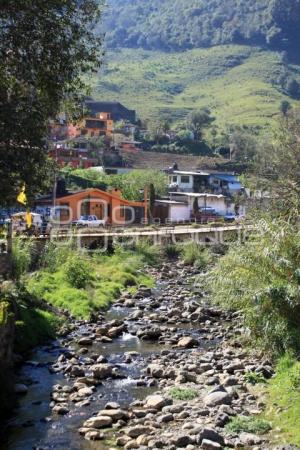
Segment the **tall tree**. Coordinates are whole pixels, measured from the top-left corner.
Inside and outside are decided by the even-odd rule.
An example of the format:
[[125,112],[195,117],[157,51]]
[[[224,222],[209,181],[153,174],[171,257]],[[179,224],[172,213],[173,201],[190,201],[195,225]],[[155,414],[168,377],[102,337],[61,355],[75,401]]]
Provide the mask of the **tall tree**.
[[215,119],[212,117],[210,111],[206,109],[199,109],[201,110],[196,110],[190,113],[187,118],[187,126],[194,134],[196,140],[201,140],[204,129],[210,126]]
[[92,32],[95,23],[99,21],[101,8],[98,0],[0,0],[0,198],[1,204],[12,204],[21,185],[25,183],[29,197],[44,189],[49,179],[49,170],[45,141],[48,130],[49,119],[56,117],[64,102],[73,104],[80,101],[79,95],[83,93],[85,86],[82,75],[99,66],[101,55],[101,40]]

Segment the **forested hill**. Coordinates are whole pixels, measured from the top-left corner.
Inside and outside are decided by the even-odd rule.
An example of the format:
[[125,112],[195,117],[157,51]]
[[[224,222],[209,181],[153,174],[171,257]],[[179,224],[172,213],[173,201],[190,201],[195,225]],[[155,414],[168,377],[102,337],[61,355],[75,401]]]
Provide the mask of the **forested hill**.
[[300,0],[177,0],[108,0],[105,24],[107,35],[107,45],[112,48],[121,47],[135,48],[140,47],[145,49],[156,50],[175,51],[201,47],[210,47],[216,45],[233,43],[238,44],[266,45],[276,49],[296,50],[300,43]]

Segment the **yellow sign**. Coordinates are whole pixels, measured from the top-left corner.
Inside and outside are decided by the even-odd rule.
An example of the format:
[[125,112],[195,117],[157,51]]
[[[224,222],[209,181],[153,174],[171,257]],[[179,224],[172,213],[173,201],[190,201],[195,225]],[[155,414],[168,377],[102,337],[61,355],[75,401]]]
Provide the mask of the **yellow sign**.
[[32,225],[32,216],[30,212],[28,211],[27,210],[25,217],[27,226],[29,229]]
[[27,204],[27,197],[25,191],[25,184],[22,188],[22,189],[17,198],[17,201],[22,204],[26,206]]

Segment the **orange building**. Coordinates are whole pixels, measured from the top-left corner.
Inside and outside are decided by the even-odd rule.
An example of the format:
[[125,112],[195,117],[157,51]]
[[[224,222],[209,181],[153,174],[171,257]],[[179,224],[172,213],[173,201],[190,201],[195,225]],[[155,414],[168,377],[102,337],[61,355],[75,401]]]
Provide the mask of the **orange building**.
[[85,118],[81,128],[81,134],[90,137],[98,137],[103,136],[108,137],[112,136],[114,126],[114,122],[111,118],[111,114],[103,112],[101,113],[96,113],[95,117],[91,117]]
[[58,198],[55,205],[60,208],[60,216],[61,222],[66,223],[73,221],[79,220],[81,216],[90,215],[96,216],[100,220],[105,220],[107,224],[116,225],[122,225],[134,223],[140,223],[147,215],[147,202],[141,202],[129,201],[122,198],[121,191],[114,189],[110,192],[106,192],[98,189],[90,189]]

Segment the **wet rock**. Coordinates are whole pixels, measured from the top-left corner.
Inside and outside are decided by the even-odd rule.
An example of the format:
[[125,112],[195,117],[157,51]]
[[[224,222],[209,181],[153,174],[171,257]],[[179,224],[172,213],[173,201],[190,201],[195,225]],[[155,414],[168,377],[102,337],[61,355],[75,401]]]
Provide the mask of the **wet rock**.
[[93,417],[84,422],[83,427],[88,428],[92,428],[99,429],[109,427],[111,426],[113,422],[111,418],[107,416],[95,416],[97,417]]
[[15,384],[14,387],[14,392],[19,395],[26,395],[28,392],[28,387],[26,385],[22,384],[18,383],[20,384]]
[[60,404],[53,407],[52,412],[57,414],[60,415],[65,415],[69,413],[69,409],[67,405]]
[[120,409],[120,404],[116,402],[110,402],[106,403],[106,404],[104,408],[105,410],[114,409],[112,410]]
[[86,433],[85,434],[85,439],[92,441],[96,441],[103,440],[105,436],[105,435],[98,430],[91,430]]
[[69,371],[70,375],[70,376],[75,377],[84,377],[85,373],[84,369],[78,366],[72,366],[70,372]]
[[94,389],[86,387],[79,389],[77,395],[81,398],[89,397],[89,396],[93,395]]
[[94,378],[99,379],[105,379],[112,376],[113,372],[113,369],[111,365],[107,364],[98,364],[91,367],[91,370],[93,374]]
[[91,346],[93,344],[93,340],[92,339],[87,337],[82,337],[84,338],[81,338],[77,341],[78,345],[83,346]]
[[141,425],[137,425],[132,427],[131,427],[126,430],[125,431],[126,435],[130,437],[131,438],[136,438],[142,435],[147,435],[151,434],[154,430],[154,428],[146,426]]

